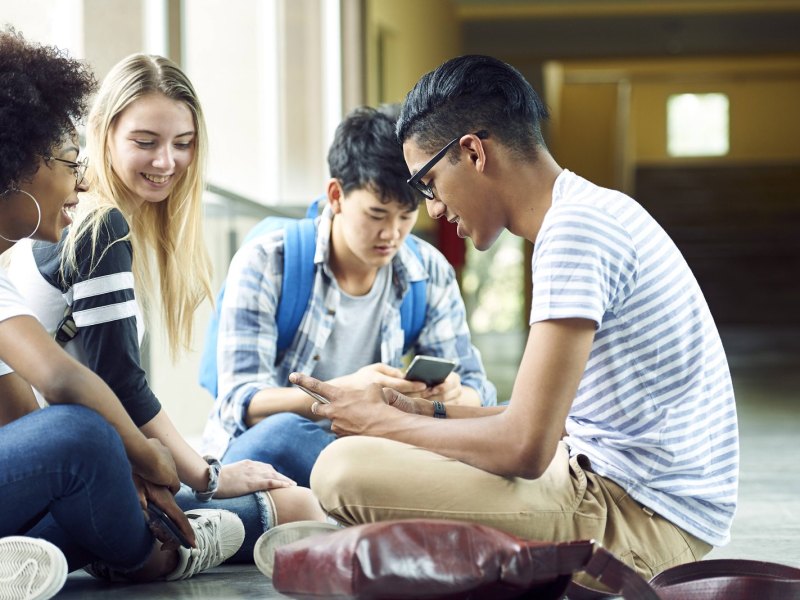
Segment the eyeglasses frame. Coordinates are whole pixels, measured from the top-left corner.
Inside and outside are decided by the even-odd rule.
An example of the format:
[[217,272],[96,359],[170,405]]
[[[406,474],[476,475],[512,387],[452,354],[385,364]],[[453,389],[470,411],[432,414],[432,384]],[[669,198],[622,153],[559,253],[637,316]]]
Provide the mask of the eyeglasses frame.
[[88,168],[89,158],[88,156],[79,161],[72,161],[51,156],[45,156],[43,160],[54,160],[69,165],[74,171],[76,182],[76,187],[80,185],[84,181],[86,172]]
[[[435,196],[429,185],[423,183],[421,179],[445,156],[451,147],[463,137],[469,134],[465,133],[456,137],[450,141],[440,150],[419,170],[411,177],[407,180],[407,184],[419,192],[429,200],[434,200]],[[472,134],[481,139],[486,139],[489,133],[485,130],[481,130]]]

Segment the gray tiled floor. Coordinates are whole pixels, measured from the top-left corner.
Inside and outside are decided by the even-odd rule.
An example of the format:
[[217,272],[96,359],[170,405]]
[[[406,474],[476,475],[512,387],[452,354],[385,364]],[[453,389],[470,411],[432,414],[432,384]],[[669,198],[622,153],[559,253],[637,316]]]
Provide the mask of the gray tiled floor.
[[[800,479],[796,462],[795,440],[800,429],[800,331],[726,331],[723,335],[733,374],[740,419],[742,465],[739,509],[734,523],[732,541],[728,546],[713,550],[709,558],[745,558],[775,561],[800,567],[800,553],[797,549],[797,541],[800,537]],[[109,586],[96,582],[82,572],[71,574],[59,599],[98,599],[113,596],[117,600],[136,598],[169,599],[201,599],[283,598],[253,566],[223,566],[184,582],[121,586]],[[505,353],[492,352],[488,341],[482,341],[484,358],[499,357],[506,364],[515,358],[508,356],[508,346],[501,342],[496,345]],[[496,369],[488,362],[487,367],[491,374],[509,371]],[[511,390],[506,381],[497,387]]]

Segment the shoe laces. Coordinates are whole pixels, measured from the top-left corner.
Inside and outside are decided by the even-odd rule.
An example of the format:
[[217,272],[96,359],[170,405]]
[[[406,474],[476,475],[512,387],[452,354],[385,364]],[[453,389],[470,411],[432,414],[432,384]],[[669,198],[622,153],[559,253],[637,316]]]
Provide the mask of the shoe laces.
[[196,548],[186,549],[180,549],[189,553],[187,565],[180,579],[187,578],[220,564],[224,559],[220,545],[219,528],[220,520],[219,516],[205,516],[186,513],[195,534],[196,540]]

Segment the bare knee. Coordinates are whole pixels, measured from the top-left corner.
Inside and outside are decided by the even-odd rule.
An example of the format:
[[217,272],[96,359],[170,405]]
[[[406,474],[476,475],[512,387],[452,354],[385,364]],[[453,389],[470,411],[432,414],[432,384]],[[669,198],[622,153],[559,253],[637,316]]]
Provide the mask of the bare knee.
[[276,520],[279,524],[302,520],[325,521],[326,517],[315,495],[307,488],[298,486],[294,487],[274,489],[269,492],[275,506]]

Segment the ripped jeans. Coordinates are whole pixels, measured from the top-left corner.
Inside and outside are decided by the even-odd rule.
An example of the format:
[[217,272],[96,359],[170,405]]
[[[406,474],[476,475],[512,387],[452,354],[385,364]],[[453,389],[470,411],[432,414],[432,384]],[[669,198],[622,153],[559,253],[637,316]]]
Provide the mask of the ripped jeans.
[[275,525],[276,511],[272,500],[267,492],[257,492],[238,497],[222,499],[213,498],[208,501],[201,501],[196,499],[192,490],[183,483],[181,489],[176,496],[176,501],[180,508],[185,511],[193,509],[223,509],[234,513],[241,519],[245,529],[245,538],[241,548],[225,563],[254,563],[253,550],[256,542],[263,533]]

